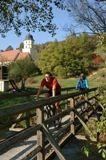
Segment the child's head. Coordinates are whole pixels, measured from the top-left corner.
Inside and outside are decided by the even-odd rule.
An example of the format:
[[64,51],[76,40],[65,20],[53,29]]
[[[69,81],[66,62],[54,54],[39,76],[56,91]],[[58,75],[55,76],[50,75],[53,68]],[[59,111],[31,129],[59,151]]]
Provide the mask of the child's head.
[[48,83],[49,82],[52,76],[53,75],[49,72],[46,72],[45,75],[45,79]]
[[82,74],[81,72],[80,77],[81,80],[86,79],[86,77],[83,72]]
[[82,72],[80,75],[80,79],[83,79],[84,74]]

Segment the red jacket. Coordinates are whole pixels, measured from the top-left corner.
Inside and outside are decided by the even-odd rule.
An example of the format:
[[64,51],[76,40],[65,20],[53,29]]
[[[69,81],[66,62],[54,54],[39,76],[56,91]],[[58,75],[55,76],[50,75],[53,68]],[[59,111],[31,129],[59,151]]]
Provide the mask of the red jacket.
[[55,77],[51,77],[49,82],[47,82],[45,78],[42,80],[41,85],[43,87],[45,86],[50,90],[54,89],[53,88],[57,91],[60,91],[61,89],[61,87],[58,82],[56,78]]

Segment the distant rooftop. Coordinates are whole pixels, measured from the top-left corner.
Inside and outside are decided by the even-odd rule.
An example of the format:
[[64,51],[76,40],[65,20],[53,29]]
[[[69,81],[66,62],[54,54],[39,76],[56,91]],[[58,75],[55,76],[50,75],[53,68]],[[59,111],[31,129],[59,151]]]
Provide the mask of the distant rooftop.
[[24,53],[18,50],[8,50],[10,51],[6,51],[0,52],[0,62],[4,63],[5,62],[9,62],[10,63],[20,59],[23,59],[30,56],[29,55],[28,53]]

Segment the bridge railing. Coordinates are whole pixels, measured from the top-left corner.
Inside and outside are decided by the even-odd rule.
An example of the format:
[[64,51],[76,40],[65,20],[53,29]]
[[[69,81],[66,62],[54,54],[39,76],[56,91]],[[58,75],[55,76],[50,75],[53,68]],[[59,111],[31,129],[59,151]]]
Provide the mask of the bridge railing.
[[[18,91],[7,93],[9,92],[0,94],[0,100],[4,100],[8,98],[22,97],[26,97],[30,96],[28,97],[35,95],[36,95],[38,89],[36,87],[35,91],[27,90],[23,91],[19,91],[18,93]],[[66,87],[61,89],[62,93],[67,93],[67,94],[73,91],[75,91],[75,87]],[[43,94],[47,93],[47,90],[43,90],[40,95],[45,95]]]
[[[0,131],[6,128],[6,129],[12,125],[13,124],[15,124],[11,127],[15,127],[17,123],[21,123],[19,122],[24,121],[24,123],[22,123],[25,128],[25,126],[27,127],[31,125],[31,123],[35,123],[36,119],[36,115],[35,110],[31,109],[29,109],[33,111],[29,112],[29,111],[17,113],[15,114],[16,113],[9,115],[7,115],[7,119],[6,120],[1,117],[0,120]],[[36,91],[26,91],[10,93],[6,93],[0,94],[0,100],[3,101],[14,99],[14,104],[15,102],[15,97],[18,100],[21,96],[21,100],[23,98],[27,98],[24,100],[28,101],[26,103],[21,103],[23,102],[19,103],[18,101],[19,105],[13,104],[15,105],[5,107],[5,111],[6,110],[10,111],[12,114],[12,110],[16,108],[23,108],[23,107],[28,105],[28,107],[31,105],[31,100],[33,100],[35,96],[36,98],[37,89],[34,90]],[[69,87],[65,88],[62,88],[62,94],[66,93],[67,94],[72,92],[75,91],[75,87]],[[41,97],[39,98],[43,98],[45,97],[44,94],[47,93],[47,90],[43,90],[40,95]],[[1,106],[0,104],[0,109],[2,113],[2,111],[3,106]],[[66,104],[68,102],[65,102],[64,105]],[[30,101],[29,104],[28,102],[29,101]],[[33,101],[32,102],[33,104]]]
[[[37,134],[37,146],[35,150],[33,150],[30,154],[26,155],[32,158],[36,156],[37,153],[37,159],[40,160],[46,159],[55,151],[58,156],[60,159],[64,159],[60,151],[59,150],[58,146],[59,145],[62,144],[65,139],[70,135],[75,134],[78,129],[80,128],[81,124],[79,121],[81,115],[83,115],[83,122],[85,122],[93,112],[95,108],[96,99],[95,99],[97,95],[98,97],[97,88],[93,88],[81,93],[83,92],[78,92],[65,94],[60,96],[54,97],[49,98],[48,101],[44,99],[37,101],[33,101],[29,103],[25,103],[21,105],[15,105],[14,107],[0,110],[0,117],[4,117],[9,116],[9,117],[22,113],[31,112],[32,109],[36,112],[31,115],[30,113],[30,117],[26,116],[12,123],[8,124],[9,125],[18,122],[22,120],[28,119],[36,114],[37,120],[36,124],[21,131],[15,135],[12,136],[0,142],[0,153],[2,154],[10,148],[14,144],[27,138],[36,134]],[[62,102],[66,99],[68,103],[64,110],[60,113],[48,119],[44,119],[44,106],[48,105],[52,105],[56,102],[58,101]],[[52,122],[58,120],[60,117],[63,118],[68,114],[68,118],[63,122],[62,123],[62,127],[57,130],[54,128],[53,130],[48,127]],[[54,150],[50,151],[51,149],[51,144]],[[57,146],[55,142],[59,142]],[[47,142],[47,138],[49,142],[48,144]],[[82,98],[81,100],[82,96],[83,94],[83,100]],[[4,125],[1,126],[1,130],[3,126]],[[79,113],[80,116],[78,116]]]

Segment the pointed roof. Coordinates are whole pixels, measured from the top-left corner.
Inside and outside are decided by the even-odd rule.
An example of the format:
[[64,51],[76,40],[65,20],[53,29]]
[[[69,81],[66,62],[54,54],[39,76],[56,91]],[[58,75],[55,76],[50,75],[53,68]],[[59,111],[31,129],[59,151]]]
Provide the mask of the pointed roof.
[[30,34],[28,34],[25,38],[25,40],[30,40],[34,41],[34,39],[32,35]]

